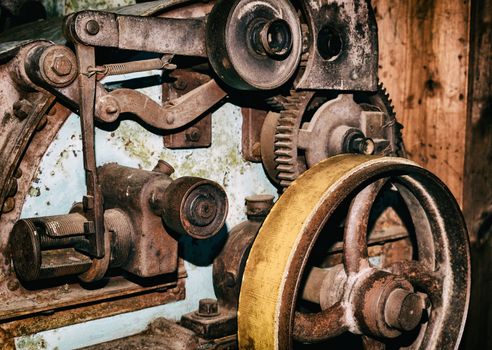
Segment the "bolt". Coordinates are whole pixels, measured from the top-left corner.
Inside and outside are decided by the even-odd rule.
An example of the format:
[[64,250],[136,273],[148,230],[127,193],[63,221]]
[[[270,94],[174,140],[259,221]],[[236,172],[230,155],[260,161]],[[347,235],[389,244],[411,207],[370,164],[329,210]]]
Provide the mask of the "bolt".
[[14,113],[18,119],[22,120],[26,119],[29,115],[32,109],[32,103],[25,99],[21,99],[21,100],[15,102],[13,106],[14,112]]
[[185,134],[186,140],[192,142],[198,142],[201,137],[201,132],[198,128],[194,127],[192,127],[188,129]]
[[95,20],[89,20],[86,24],[86,32],[90,35],[95,35],[99,33],[100,27],[97,21]]
[[118,102],[115,97],[110,95],[106,95],[101,97],[97,100],[95,108],[96,108],[96,115],[101,119],[106,122],[112,122],[116,121],[120,114],[120,107]]
[[4,201],[3,205],[2,210],[3,213],[7,213],[12,211],[15,207],[15,201],[14,197],[9,197]]
[[11,279],[7,282],[7,286],[8,290],[13,291],[14,291],[18,289],[20,285],[17,279]]
[[170,164],[163,160],[158,160],[157,164],[156,165],[153,170],[155,172],[163,173],[164,174],[169,175],[169,176],[173,174],[175,170]]
[[208,299],[203,299],[199,300],[199,307],[197,312],[195,313],[199,316],[204,317],[212,317],[217,316],[220,314],[217,300],[206,298]]
[[66,76],[70,74],[73,67],[72,64],[69,59],[68,59],[62,55],[59,55],[54,58],[53,64],[51,68],[57,75],[62,76]]

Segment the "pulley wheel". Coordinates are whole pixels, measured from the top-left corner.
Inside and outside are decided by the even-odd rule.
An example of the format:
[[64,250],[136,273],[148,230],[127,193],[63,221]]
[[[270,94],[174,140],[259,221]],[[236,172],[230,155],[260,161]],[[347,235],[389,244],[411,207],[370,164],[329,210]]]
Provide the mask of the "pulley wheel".
[[288,0],[222,0],[217,2],[210,14],[207,21],[207,49],[210,62],[217,75],[227,84],[234,88],[242,90],[271,90],[279,87],[286,83],[293,75],[299,64],[302,46],[300,23],[296,10]]
[[[301,175],[279,199],[266,219],[254,243],[247,261],[240,294],[238,313],[238,340],[240,349],[291,349],[306,343],[323,343],[342,334],[357,337],[365,349],[403,348],[408,349],[452,349],[458,347],[465,321],[470,291],[470,271],[469,248],[466,227],[459,208],[453,196],[442,182],[429,172],[406,159],[357,155],[339,155],[321,162]],[[370,259],[368,252],[368,224],[374,201],[383,188],[398,195],[408,210],[414,246],[412,254],[382,266]],[[313,267],[311,256],[319,247],[315,244],[325,235],[333,235],[338,228],[342,231],[343,242],[340,246],[342,258],[334,265],[328,268]],[[301,298],[319,303],[318,309],[306,311],[302,306]],[[342,225],[330,226],[331,220],[339,214],[343,208]],[[316,278],[306,277],[307,266],[316,270]]]

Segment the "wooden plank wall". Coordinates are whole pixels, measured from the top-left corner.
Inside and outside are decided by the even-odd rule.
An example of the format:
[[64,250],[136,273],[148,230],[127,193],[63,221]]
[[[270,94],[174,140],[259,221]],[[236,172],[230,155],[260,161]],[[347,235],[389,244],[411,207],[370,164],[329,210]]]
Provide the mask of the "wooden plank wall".
[[405,127],[404,134],[406,147],[410,158],[434,172],[449,186],[461,205],[463,200],[463,184],[467,114],[467,91],[469,19],[469,1],[425,0],[372,0],[378,21],[380,48],[380,79],[386,86],[392,97],[398,117]]
[[436,174],[449,186],[463,209],[470,233],[473,271],[472,297],[467,328],[462,345],[462,349],[492,349],[492,231],[492,61],[492,0],[372,0],[379,26],[380,68],[379,75],[392,97],[398,118],[404,125],[405,143],[410,157]]

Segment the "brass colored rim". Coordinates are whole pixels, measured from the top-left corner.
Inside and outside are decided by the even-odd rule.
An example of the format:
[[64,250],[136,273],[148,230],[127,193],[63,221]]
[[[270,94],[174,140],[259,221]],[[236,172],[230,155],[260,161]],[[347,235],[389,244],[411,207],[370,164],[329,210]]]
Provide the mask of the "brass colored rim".
[[[295,307],[301,277],[308,258],[321,229],[334,211],[346,198],[370,183],[382,178],[402,179],[402,183],[418,182],[417,189],[423,188],[421,194],[415,195],[427,213],[436,214],[436,218],[428,218],[431,223],[438,222],[440,227],[433,226],[433,231],[427,233],[434,241],[435,256],[434,261],[442,286],[438,293],[442,295],[424,331],[426,335],[415,345],[419,348],[455,348],[460,341],[468,306],[470,290],[470,272],[469,249],[466,228],[457,203],[445,185],[436,177],[413,162],[404,158],[355,155],[339,155],[321,162],[301,175],[286,191],[275,204],[265,221],[252,247],[244,272],[238,307],[238,343],[240,349],[292,349],[294,333]],[[341,332],[332,334],[336,335],[351,328],[345,324],[340,326]],[[342,314],[340,324],[345,322],[346,315]],[[428,270],[434,272],[432,265]]]

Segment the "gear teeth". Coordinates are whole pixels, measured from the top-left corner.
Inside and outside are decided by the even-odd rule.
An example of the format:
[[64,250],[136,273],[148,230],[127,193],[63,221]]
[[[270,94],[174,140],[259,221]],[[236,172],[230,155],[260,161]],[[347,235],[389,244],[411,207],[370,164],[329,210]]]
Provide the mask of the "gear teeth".
[[293,135],[281,133],[282,134],[277,134],[276,133],[275,138],[281,140],[285,140],[292,141],[293,137]]
[[284,159],[283,158],[283,157],[287,157],[291,158],[292,156],[292,150],[280,149],[276,149],[274,153],[279,157],[279,161]]
[[280,181],[281,186],[287,187],[299,176],[297,154],[297,134],[304,111],[302,104],[307,99],[302,92],[291,91],[291,95],[285,98],[284,108],[280,113],[278,120],[274,146],[275,161],[277,165],[276,169],[278,173],[277,177]]
[[292,169],[292,165],[278,165],[276,169],[280,172],[282,172],[283,176],[288,173],[294,173],[294,169]]
[[292,149],[293,147],[293,142],[283,141],[284,140],[280,141],[276,141],[275,143],[275,147],[281,148],[285,148]]
[[294,172],[291,173],[287,172],[281,172],[278,174],[278,178],[281,180],[286,180],[291,182],[295,180],[296,179],[298,175]]
[[282,125],[278,125],[277,127],[277,131],[281,132],[278,135],[284,134],[286,132],[290,132],[291,128],[290,126]]
[[280,185],[285,188],[289,187],[292,183],[292,181],[290,181],[282,180],[281,182],[280,180]]
[[291,157],[279,157],[276,159],[279,164],[280,165],[276,168],[279,169],[281,165],[282,166],[289,165],[289,166],[294,165],[294,162]]

